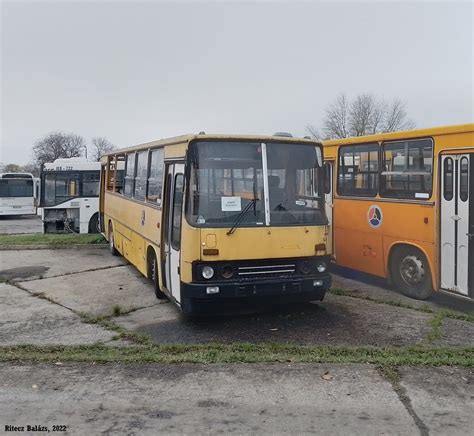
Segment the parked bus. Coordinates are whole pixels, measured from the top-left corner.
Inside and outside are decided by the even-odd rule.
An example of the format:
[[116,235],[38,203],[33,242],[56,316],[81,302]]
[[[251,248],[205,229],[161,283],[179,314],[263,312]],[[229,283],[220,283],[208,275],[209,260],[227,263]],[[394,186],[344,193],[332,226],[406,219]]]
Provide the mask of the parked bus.
[[41,181],[41,200],[43,227],[44,233],[60,233],[64,232],[85,233],[98,233],[98,227],[100,167],[100,162],[89,162],[79,157],[66,159],[57,159],[52,163],[45,163],[42,168]]
[[[326,244],[328,229],[322,190],[322,146],[314,141],[288,137],[207,135],[203,133],[161,140],[124,149],[103,156],[100,205],[102,229],[113,253],[123,255],[144,275],[153,280],[157,297],[171,299],[185,314],[211,309],[225,301],[295,300],[299,301],[322,300],[332,281],[326,270],[330,253]],[[124,178],[120,177],[116,167],[125,162]]]
[[36,180],[31,173],[4,173],[0,175],[0,216],[25,215],[36,214],[36,203],[38,188]]
[[462,125],[358,137],[324,142],[326,172],[336,188],[328,185],[327,211],[333,224],[333,243],[335,262],[339,265],[389,279],[404,294],[417,299],[425,299],[431,295],[432,290],[445,290],[465,297],[474,298],[474,124]]

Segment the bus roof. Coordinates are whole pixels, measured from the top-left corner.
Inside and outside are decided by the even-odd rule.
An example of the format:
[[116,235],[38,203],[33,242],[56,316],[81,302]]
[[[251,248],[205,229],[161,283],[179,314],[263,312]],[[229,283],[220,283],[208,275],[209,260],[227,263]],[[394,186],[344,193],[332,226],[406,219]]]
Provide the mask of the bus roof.
[[443,126],[432,128],[383,133],[371,135],[337,139],[322,141],[323,146],[333,146],[343,144],[374,142],[401,139],[415,138],[419,137],[434,136],[474,132],[474,123],[468,123],[459,125]]
[[16,173],[10,172],[12,173],[1,173],[0,176],[1,179],[26,179],[32,179],[34,178],[33,174],[29,173],[19,172],[14,172]]
[[44,163],[43,168],[44,171],[93,171],[100,170],[100,162],[96,161],[87,161],[81,158],[72,158],[68,159],[57,159],[51,163]]
[[198,139],[203,140],[229,140],[233,141],[237,140],[252,141],[282,142],[305,143],[316,143],[320,144],[320,142],[315,139],[307,138],[291,137],[275,135],[248,135],[226,134],[210,134],[201,133],[197,134],[189,134],[153,141],[119,149],[101,155],[101,158],[109,155],[113,155],[120,153],[129,152],[152,147],[185,143]]

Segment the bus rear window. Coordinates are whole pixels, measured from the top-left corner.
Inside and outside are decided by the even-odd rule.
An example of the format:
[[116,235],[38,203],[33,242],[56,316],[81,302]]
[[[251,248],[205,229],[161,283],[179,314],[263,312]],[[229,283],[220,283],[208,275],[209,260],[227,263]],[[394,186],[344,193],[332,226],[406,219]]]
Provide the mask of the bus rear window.
[[383,144],[383,160],[381,176],[381,184],[380,195],[384,197],[408,199],[427,199],[431,198],[432,184],[433,154],[433,142],[430,138],[413,140],[388,142]]
[[29,179],[0,179],[0,197],[33,197],[33,180]]

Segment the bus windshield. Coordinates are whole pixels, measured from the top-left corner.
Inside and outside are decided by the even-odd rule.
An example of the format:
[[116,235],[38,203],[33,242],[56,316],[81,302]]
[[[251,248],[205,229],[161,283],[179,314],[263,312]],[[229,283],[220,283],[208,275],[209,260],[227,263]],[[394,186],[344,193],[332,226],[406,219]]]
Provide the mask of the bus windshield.
[[[187,217],[191,225],[199,227],[232,227],[237,219],[240,227],[263,226],[267,223],[273,226],[302,225],[317,225],[326,224],[322,200],[322,163],[320,147],[316,145],[291,143],[269,142],[265,144],[254,142],[245,142],[197,141],[191,145],[189,156],[190,166],[187,211]],[[269,209],[267,218],[265,216],[265,198],[268,198]],[[264,173],[267,179],[264,184]]]
[[99,189],[100,171],[71,171],[69,172],[47,172],[43,173],[43,190],[42,194],[44,201],[42,206],[55,206],[68,200],[75,197],[97,197],[99,193]]
[[33,180],[24,178],[13,178],[11,179],[0,179],[0,197],[9,197],[7,198],[16,197],[33,197]]

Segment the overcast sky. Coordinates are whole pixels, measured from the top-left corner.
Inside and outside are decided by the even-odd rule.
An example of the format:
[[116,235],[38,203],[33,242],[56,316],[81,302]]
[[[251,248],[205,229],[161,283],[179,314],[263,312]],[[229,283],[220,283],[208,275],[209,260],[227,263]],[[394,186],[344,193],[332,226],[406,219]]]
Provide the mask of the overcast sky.
[[474,121],[473,72],[473,2],[426,3],[379,3],[373,2],[329,3],[263,2],[229,3],[112,2],[108,1],[64,2],[2,2],[1,90],[2,120],[0,162],[25,164],[31,159],[31,148],[35,140],[51,131],[60,130],[80,134],[89,142],[92,136],[104,136],[120,147],[165,137],[204,130],[210,133],[254,133],[271,134],[278,130],[304,136],[306,124],[320,125],[326,107],[338,93],[345,92],[350,96],[363,92],[371,92],[389,99],[398,97],[407,103],[409,115],[419,128]]

